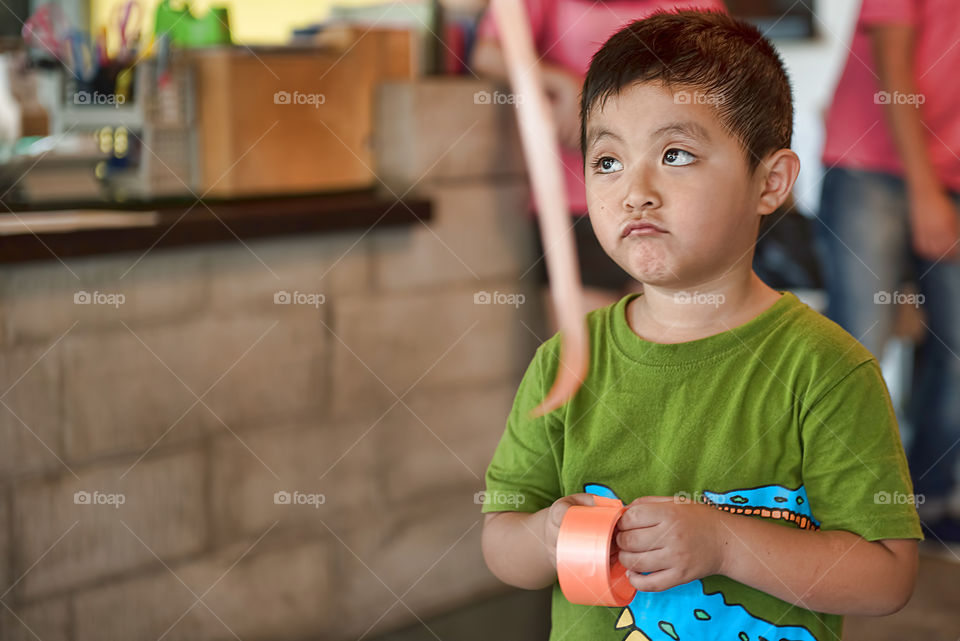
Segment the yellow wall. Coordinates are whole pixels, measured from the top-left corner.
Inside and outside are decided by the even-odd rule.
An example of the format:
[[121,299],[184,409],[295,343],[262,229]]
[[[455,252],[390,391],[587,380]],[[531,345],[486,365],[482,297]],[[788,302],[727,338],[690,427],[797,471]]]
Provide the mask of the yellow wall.
[[[293,28],[303,26],[321,20],[326,16],[331,4],[352,6],[378,4],[385,0],[195,0],[189,4],[196,15],[201,15],[211,6],[229,6],[231,26],[234,42],[280,44],[288,41]],[[120,0],[91,0],[91,14],[95,33],[102,26],[109,23],[110,13]],[[141,5],[146,8],[143,34],[152,34],[155,9],[160,0],[141,0]],[[174,6],[181,6],[180,0],[174,0]]]

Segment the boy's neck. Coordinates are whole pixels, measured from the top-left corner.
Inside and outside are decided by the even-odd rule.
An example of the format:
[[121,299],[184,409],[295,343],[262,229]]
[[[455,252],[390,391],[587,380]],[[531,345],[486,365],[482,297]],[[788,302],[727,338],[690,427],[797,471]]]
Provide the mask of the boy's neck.
[[644,294],[632,300],[627,309],[627,319],[632,330],[643,339],[658,343],[681,343],[700,339],[730,330],[751,320],[770,307],[781,297],[780,293],[768,286],[751,269],[745,273],[733,274],[711,283],[706,283],[694,288],[678,289],[644,285]]

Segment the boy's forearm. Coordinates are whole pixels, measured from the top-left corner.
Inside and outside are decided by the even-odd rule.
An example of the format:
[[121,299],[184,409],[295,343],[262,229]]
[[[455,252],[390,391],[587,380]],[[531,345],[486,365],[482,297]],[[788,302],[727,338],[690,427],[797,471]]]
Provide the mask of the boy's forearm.
[[853,533],[841,530],[827,531],[800,530],[746,516],[719,512],[718,534],[723,548],[722,574],[795,605],[819,612],[852,615],[882,616],[900,610],[912,594],[915,577],[899,563],[895,555],[881,543],[868,541]]
[[482,537],[483,554],[488,567],[494,575],[507,584],[524,589],[539,589],[552,585],[557,579],[556,569],[550,558],[549,547],[543,539],[544,521],[547,517],[548,509],[544,509],[534,513],[510,512],[501,512],[485,522]]

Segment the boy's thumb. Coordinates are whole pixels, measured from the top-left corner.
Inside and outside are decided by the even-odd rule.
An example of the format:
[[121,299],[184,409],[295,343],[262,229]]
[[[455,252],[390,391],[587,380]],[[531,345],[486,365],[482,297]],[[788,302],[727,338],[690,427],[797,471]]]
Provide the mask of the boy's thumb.
[[596,503],[592,494],[586,493],[575,493],[567,496],[568,502],[572,505],[594,506]]

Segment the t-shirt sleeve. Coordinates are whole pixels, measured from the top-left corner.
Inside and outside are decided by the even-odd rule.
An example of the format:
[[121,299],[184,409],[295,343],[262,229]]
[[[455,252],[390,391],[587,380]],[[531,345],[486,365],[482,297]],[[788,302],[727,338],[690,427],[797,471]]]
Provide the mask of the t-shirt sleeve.
[[[546,29],[547,8],[546,4],[549,0],[523,0],[531,27],[535,47],[539,51],[543,51],[543,40]],[[488,5],[477,27],[477,39],[488,39],[499,40],[499,32],[492,8]]]
[[802,458],[802,476],[812,514],[823,530],[849,530],[870,541],[892,538],[923,538],[915,506],[912,484],[893,408],[879,366],[875,360],[868,360],[858,365],[828,390],[808,408],[801,422]]
[[557,344],[554,339],[541,346],[532,360],[520,384],[503,434],[486,472],[486,489],[482,505],[482,512],[510,511],[534,512],[549,506],[561,496],[560,469],[563,447],[563,430],[560,409],[538,418],[529,417],[529,413],[543,398],[557,368],[556,351],[549,346]]
[[918,14],[918,0],[863,0],[859,21],[862,26],[870,26],[878,24],[897,24],[916,25]]

